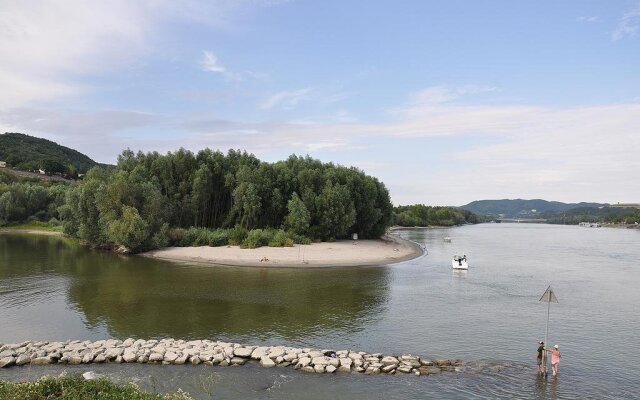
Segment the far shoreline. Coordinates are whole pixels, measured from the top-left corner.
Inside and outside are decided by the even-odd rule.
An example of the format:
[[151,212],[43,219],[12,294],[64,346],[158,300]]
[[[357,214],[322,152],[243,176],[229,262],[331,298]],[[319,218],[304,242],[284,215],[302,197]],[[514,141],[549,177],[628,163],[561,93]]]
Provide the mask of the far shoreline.
[[262,247],[254,249],[241,249],[237,246],[231,246],[211,247],[207,246],[195,247],[169,247],[137,254],[140,256],[180,263],[216,266],[251,267],[258,268],[334,268],[376,266],[394,264],[414,259],[425,254],[424,248],[417,243],[399,237],[395,235],[385,235],[381,239],[373,240],[345,240],[333,242],[314,243],[307,245],[295,245],[291,247]]

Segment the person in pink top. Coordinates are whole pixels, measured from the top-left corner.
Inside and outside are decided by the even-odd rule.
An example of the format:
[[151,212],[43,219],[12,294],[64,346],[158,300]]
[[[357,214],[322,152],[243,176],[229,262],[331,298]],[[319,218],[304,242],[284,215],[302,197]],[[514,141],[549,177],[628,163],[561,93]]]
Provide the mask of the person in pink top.
[[559,350],[559,346],[556,344],[551,352],[551,360],[553,376],[556,376],[558,372],[558,366],[561,358],[561,354]]

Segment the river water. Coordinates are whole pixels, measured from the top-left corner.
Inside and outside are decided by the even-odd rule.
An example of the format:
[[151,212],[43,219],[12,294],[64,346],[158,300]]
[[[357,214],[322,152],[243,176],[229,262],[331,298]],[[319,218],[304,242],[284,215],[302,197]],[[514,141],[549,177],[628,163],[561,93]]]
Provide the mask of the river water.
[[[162,392],[183,389],[200,399],[220,398],[335,398],[368,399],[446,398],[601,399],[638,398],[640,379],[636,362],[640,357],[640,311],[640,230],[524,224],[486,224],[445,229],[405,229],[395,233],[425,245],[429,254],[400,264],[376,267],[317,269],[305,270],[192,266],[89,250],[63,238],[0,233],[0,342],[8,343],[35,340],[127,338],[209,338],[249,344],[283,345],[455,358],[466,360],[467,371],[424,377],[409,376],[309,375],[287,368],[124,365],[55,366],[0,369],[0,379],[32,379],[43,374],[92,370],[118,381],[134,380],[143,388]],[[550,283],[560,302],[551,305],[549,343],[559,345],[563,355],[559,378],[537,378],[535,360],[537,341],[544,338],[548,304],[537,301]],[[451,271],[451,260],[453,254],[466,254],[471,268],[467,272]],[[452,238],[451,244],[443,241],[445,235]]]

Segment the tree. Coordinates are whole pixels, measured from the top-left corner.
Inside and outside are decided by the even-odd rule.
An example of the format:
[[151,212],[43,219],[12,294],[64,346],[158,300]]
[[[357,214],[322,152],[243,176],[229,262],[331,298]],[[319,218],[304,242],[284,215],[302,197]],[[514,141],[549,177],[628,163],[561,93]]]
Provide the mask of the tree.
[[287,205],[288,212],[284,224],[286,229],[297,235],[307,235],[311,219],[310,214],[304,203],[294,191]]

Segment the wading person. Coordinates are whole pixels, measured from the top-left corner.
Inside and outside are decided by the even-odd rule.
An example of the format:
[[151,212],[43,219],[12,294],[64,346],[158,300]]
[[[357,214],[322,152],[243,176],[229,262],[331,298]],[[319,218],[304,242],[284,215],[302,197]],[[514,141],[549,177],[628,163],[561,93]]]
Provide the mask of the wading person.
[[545,348],[544,343],[543,341],[539,341],[539,346],[537,350],[537,357],[538,373],[540,374],[544,374],[544,363],[543,365],[544,358],[544,354]]
[[551,352],[551,359],[553,376],[556,376],[558,372],[558,368],[561,357],[561,354],[559,350],[559,346],[556,344]]

